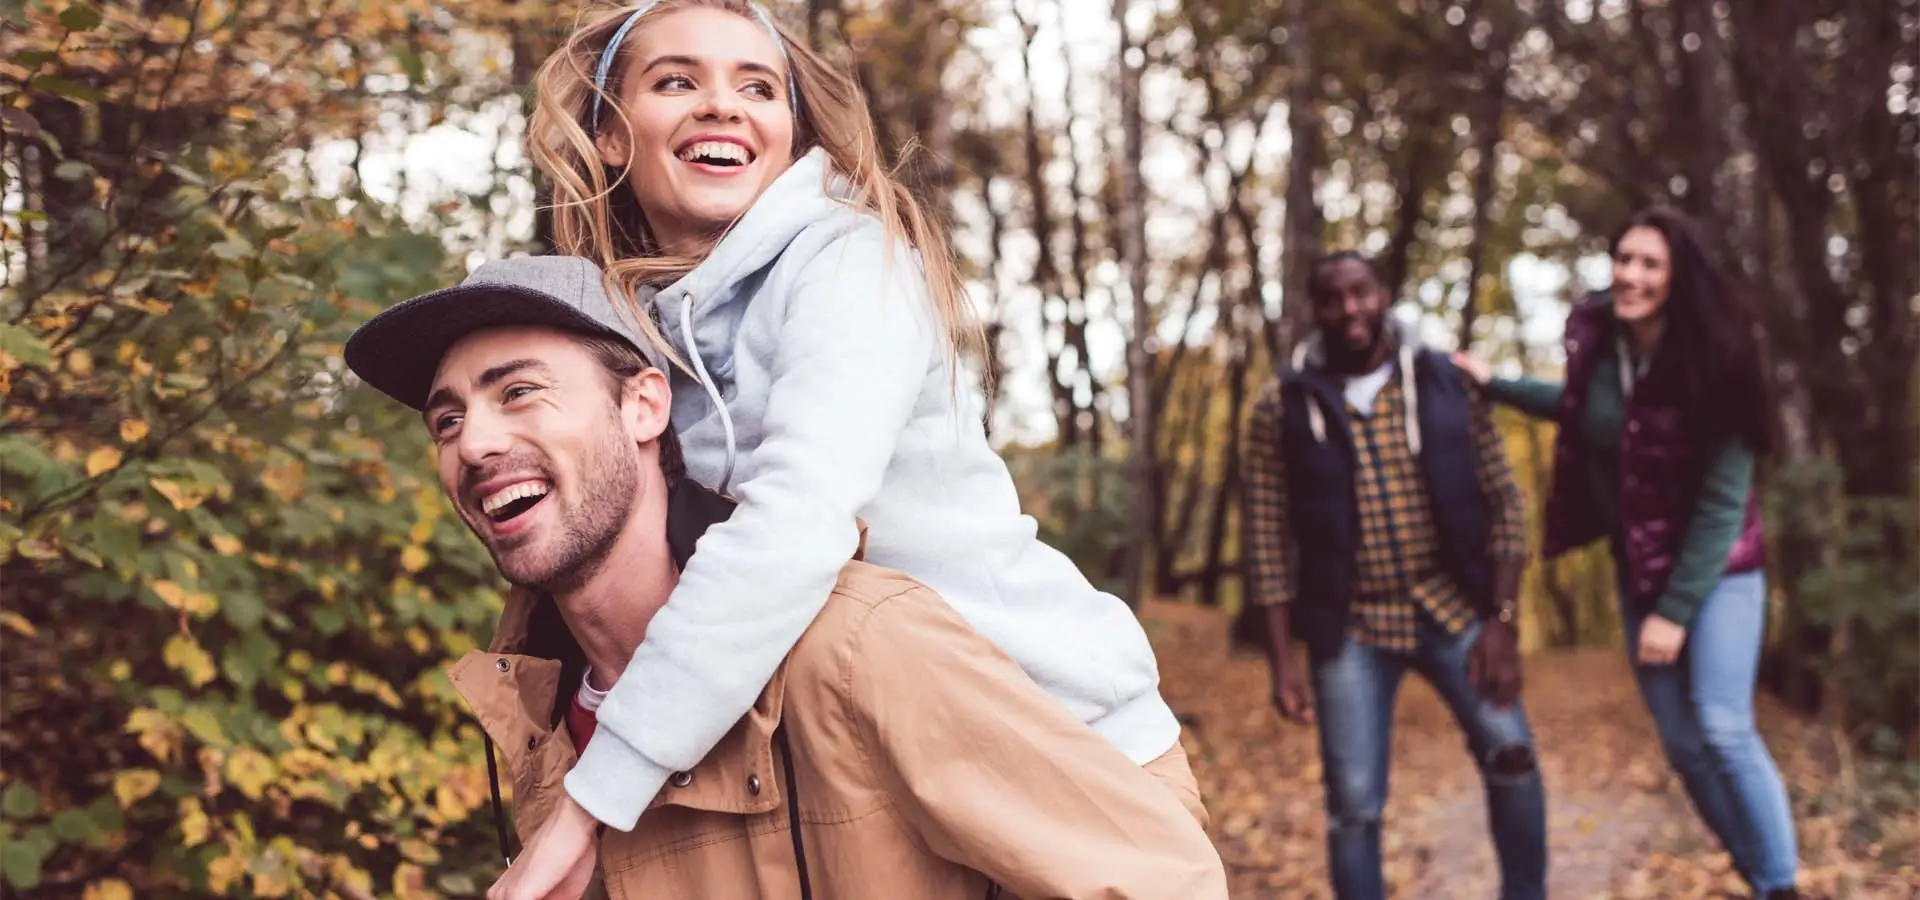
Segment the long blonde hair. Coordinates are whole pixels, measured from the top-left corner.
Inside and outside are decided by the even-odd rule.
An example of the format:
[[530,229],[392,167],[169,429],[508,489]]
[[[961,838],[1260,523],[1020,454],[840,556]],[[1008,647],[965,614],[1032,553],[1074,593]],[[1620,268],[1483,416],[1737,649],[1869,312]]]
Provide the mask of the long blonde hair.
[[[625,302],[645,337],[680,362],[649,313],[638,306],[637,291],[642,286],[662,287],[694,269],[703,258],[662,255],[653,240],[638,202],[626,185],[626,170],[604,164],[593,140],[594,70],[614,33],[638,6],[625,4],[584,12],[580,23],[536,74],[537,98],[528,140],[530,156],[549,181],[555,248],[559,253],[595,259],[606,272],[614,294]],[[865,99],[856,81],[821,57],[785,29],[765,20],[779,34],[796,87],[794,157],[822,147],[831,161],[830,177],[837,174],[850,188],[849,206],[868,212],[883,224],[890,238],[917,251],[930,299],[949,344],[949,362],[984,345],[980,328],[968,305],[964,284],[943,227],[886,166]],[[749,0],[661,0],[638,24],[680,9],[709,7],[762,23]],[[632,60],[617,60],[605,86],[603,119],[626,121],[619,99],[624,72]]]

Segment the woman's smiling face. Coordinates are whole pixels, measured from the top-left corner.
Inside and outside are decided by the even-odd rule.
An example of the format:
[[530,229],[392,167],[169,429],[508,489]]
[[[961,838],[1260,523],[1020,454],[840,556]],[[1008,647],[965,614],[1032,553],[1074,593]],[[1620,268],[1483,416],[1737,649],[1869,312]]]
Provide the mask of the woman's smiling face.
[[696,252],[734,223],[792,162],[795,131],[794,105],[788,94],[787,63],[775,38],[760,22],[722,10],[691,8],[643,18],[627,41],[619,111],[606,113],[596,145],[606,165],[627,170],[627,181],[660,248],[669,252]]

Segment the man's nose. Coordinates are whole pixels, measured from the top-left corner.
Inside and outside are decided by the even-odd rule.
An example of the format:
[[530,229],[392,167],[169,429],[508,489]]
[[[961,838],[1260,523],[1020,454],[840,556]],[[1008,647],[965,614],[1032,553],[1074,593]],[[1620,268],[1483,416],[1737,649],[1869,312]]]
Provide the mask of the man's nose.
[[470,411],[460,425],[460,430],[455,443],[461,462],[469,466],[481,466],[491,459],[505,454],[511,446],[510,434],[499,417],[490,415],[483,411],[476,412]]

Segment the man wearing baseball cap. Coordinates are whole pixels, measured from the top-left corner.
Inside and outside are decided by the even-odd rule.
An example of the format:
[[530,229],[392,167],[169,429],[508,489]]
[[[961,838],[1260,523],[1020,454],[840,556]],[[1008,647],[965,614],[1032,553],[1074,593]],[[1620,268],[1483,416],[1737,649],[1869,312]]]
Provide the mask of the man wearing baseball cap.
[[[696,768],[676,774],[631,832],[603,832],[597,854],[600,875],[630,896],[979,898],[999,891],[1030,897],[1225,897],[1222,863],[1187,809],[1157,781],[1053,700],[924,585],[856,558],[843,569],[833,595],[751,710]],[[366,382],[424,415],[447,496],[513,586],[490,648],[458,660],[451,674],[513,779],[515,830],[534,836],[554,817],[592,818],[565,794],[561,781],[594,728],[594,709],[637,649],[706,526],[727,518],[732,503],[683,477],[669,420],[669,380],[612,300],[600,270],[585,258],[534,256],[484,264],[462,284],[403,302],[368,321],[345,345],[346,363]],[[560,856],[589,860],[554,885],[510,868],[489,897],[580,896],[595,875],[592,853]]]

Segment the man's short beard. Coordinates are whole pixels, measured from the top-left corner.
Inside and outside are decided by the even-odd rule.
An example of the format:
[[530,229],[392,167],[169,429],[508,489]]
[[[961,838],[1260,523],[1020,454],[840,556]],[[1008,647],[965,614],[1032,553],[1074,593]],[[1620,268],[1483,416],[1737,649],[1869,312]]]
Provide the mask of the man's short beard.
[[627,441],[616,414],[608,421],[610,438],[588,462],[585,481],[579,492],[586,504],[576,511],[561,510],[562,519],[551,563],[533,571],[514,571],[498,552],[491,549],[497,567],[510,583],[554,597],[577,591],[604,567],[632,514],[640,487],[640,466],[632,444]]
[[1329,369],[1352,372],[1363,368],[1392,340],[1387,315],[1383,312],[1371,324],[1371,339],[1363,345],[1350,348],[1343,340],[1332,335],[1326,335],[1323,344]]

